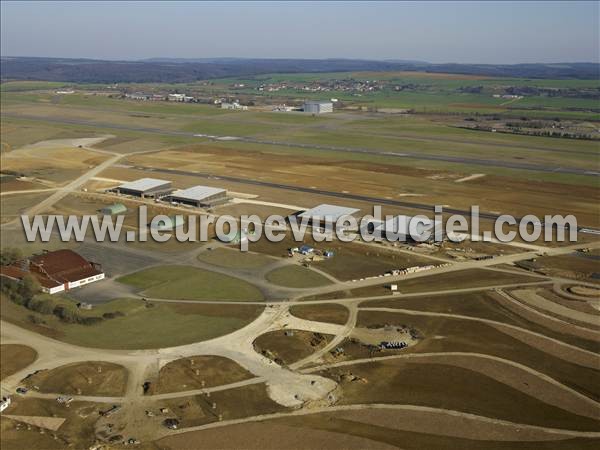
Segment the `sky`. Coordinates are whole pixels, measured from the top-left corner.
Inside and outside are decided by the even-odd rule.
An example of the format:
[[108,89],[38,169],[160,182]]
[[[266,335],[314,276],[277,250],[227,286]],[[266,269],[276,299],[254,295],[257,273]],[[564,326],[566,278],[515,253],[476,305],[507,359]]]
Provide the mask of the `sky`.
[[532,2],[486,1],[456,2],[237,2],[32,2],[1,1],[0,52],[2,56],[44,56],[126,60],[156,57],[191,58],[222,57],[395,59],[435,62],[479,63],[600,62],[600,21],[599,2],[536,1]]

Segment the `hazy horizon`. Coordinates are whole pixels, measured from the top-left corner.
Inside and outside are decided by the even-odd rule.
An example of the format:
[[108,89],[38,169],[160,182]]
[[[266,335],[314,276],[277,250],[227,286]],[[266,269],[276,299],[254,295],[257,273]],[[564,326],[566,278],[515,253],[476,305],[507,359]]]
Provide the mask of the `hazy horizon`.
[[24,2],[2,1],[1,6],[1,56],[76,58],[132,61],[153,58],[193,59],[214,58],[406,60],[436,63],[492,64],[600,62],[599,27],[599,6],[597,2],[386,2],[374,3],[352,2],[230,2],[226,3],[166,2]]

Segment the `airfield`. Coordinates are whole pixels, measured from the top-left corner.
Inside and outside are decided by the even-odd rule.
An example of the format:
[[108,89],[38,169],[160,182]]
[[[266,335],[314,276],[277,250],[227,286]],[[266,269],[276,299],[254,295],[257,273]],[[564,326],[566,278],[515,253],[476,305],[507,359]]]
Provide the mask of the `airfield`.
[[[293,115],[262,110],[224,111],[211,105],[140,102],[98,95],[99,87],[60,97],[48,84],[3,83],[2,102],[2,248],[20,247],[25,255],[67,247],[102,265],[107,279],[65,293],[39,297],[68,309],[82,301],[93,307],[80,315],[113,317],[93,324],[66,323],[52,314],[41,314],[1,296],[1,390],[13,400],[0,418],[2,448],[118,448],[169,449],[202,448],[327,448],[332,439],[342,448],[592,449],[600,442],[599,342],[600,338],[599,221],[598,141],[521,136],[455,128],[455,114],[521,114],[490,100],[437,98],[430,113],[402,114],[346,109],[324,116]],[[446,213],[467,212],[474,203],[480,206],[484,231],[499,214],[575,214],[580,230],[578,242],[446,243],[439,245],[304,242],[336,254],[329,259],[287,254],[296,245],[289,235],[281,243],[255,242],[242,254],[236,246],[213,239],[205,243],[97,243],[89,236],[82,242],[25,242],[18,218],[20,214],[92,214],[118,200],[127,207],[125,228],[142,232],[134,214],[142,203],[154,214],[288,214],[326,202],[369,212],[373,204],[382,205],[384,214],[429,214],[435,204],[444,205]],[[164,202],[120,196],[106,189],[143,177],[167,178],[177,189],[199,184],[228,189],[228,203],[197,211]],[[597,124],[597,114],[571,111],[547,103],[532,113]],[[440,83],[483,82],[453,75]],[[396,269],[427,266],[428,270],[393,274]],[[405,342],[404,348],[381,348],[381,342]],[[381,109],[406,107],[386,98]],[[165,419],[177,419],[177,429],[165,427]]]

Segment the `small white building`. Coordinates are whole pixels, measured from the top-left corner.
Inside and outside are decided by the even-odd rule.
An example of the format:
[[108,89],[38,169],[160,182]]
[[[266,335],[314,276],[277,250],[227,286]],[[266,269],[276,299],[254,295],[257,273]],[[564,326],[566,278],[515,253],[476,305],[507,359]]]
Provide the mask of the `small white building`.
[[194,97],[188,96],[184,94],[174,93],[176,94],[168,94],[168,98],[167,96],[168,101],[183,102],[190,102],[194,100]]
[[221,109],[236,110],[248,110],[248,107],[237,102],[228,103],[226,102],[222,102],[221,105]]

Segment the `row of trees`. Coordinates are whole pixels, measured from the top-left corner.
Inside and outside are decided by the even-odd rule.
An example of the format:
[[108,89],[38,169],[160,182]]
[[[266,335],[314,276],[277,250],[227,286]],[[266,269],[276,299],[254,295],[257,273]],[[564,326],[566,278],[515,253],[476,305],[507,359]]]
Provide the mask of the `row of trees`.
[[51,298],[38,295],[40,291],[39,283],[30,275],[26,275],[21,282],[3,278],[1,281],[1,292],[8,297],[11,301],[32,311],[44,315],[54,315],[63,322],[68,323],[87,325],[92,325],[110,319],[125,315],[119,311],[105,313],[101,316],[85,316],[81,314],[74,305],[61,304]]
[[[46,296],[40,296],[41,287],[37,280],[31,275],[27,273],[20,282],[5,278],[0,278],[0,289],[3,294],[14,303],[24,307],[34,312],[44,315],[54,315],[62,321],[66,323],[74,323],[88,325],[96,324],[106,319],[122,316],[123,314],[118,311],[105,313],[103,316],[85,316],[81,315],[74,305],[60,304],[55,300]],[[22,259],[23,255],[19,249],[13,248],[5,248],[0,253],[0,261],[2,265],[6,265],[11,264]]]

